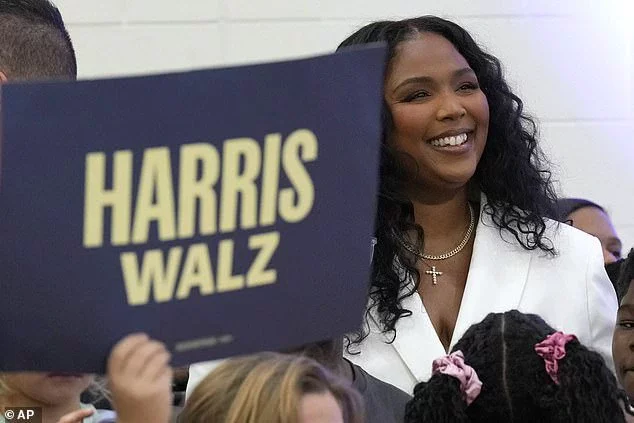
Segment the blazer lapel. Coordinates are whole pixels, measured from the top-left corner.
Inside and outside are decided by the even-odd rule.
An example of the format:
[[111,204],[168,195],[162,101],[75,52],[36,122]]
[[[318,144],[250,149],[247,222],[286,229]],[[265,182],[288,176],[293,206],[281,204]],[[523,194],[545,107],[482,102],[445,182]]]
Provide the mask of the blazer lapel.
[[[481,321],[488,314],[494,312],[502,312],[518,308],[521,300],[525,285],[527,281],[532,256],[519,244],[513,235],[505,231],[501,233],[499,229],[493,222],[489,214],[481,213],[476,235],[467,281],[451,343],[452,348],[470,326]],[[482,196],[481,204],[485,205],[486,197]]]
[[433,360],[446,354],[444,349],[427,314],[421,299],[418,293],[414,294],[402,300],[403,307],[412,311],[412,315],[398,320],[395,325],[396,331],[396,337],[393,343],[394,347],[417,381],[427,380],[431,374],[431,366]]
[[[490,312],[501,312],[518,308],[527,279],[532,255],[522,248],[513,236],[505,232],[501,233],[489,215],[481,213],[476,231],[473,251],[467,280],[450,347],[451,349],[470,326],[480,321]],[[418,293],[414,293],[402,300],[402,306],[412,312],[411,316],[399,319],[396,323],[396,337],[392,344],[417,381],[428,380],[431,375],[431,366],[433,360],[446,354]],[[486,204],[486,197],[482,194],[481,205]]]

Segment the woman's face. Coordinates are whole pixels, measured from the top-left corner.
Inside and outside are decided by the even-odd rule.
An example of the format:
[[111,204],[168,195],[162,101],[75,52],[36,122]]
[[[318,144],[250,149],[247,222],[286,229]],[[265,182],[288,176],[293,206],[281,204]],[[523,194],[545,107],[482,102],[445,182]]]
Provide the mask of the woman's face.
[[394,127],[388,141],[390,145],[412,157],[417,164],[404,162],[407,169],[412,172],[417,184],[428,188],[455,189],[464,186],[474,174],[485,147],[488,133],[489,113],[487,98],[480,88],[477,77],[465,59],[447,39],[434,33],[422,33],[417,37],[399,44],[386,77],[384,96],[392,114]]
[[621,258],[622,243],[617,234],[610,218],[605,212],[595,207],[583,207],[576,210],[567,217],[572,221],[572,226],[596,237],[600,240],[603,249],[604,263],[607,264],[613,263]]
[[5,374],[4,379],[10,390],[19,396],[43,406],[55,406],[70,402],[78,402],[80,396],[90,385],[94,378],[92,375],[82,374],[43,373],[33,372],[24,372],[22,373],[9,373]]

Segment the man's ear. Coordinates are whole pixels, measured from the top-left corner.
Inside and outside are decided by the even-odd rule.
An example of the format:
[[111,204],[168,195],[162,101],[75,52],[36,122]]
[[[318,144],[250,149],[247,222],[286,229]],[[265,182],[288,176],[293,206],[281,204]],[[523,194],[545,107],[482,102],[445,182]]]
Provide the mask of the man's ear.
[[5,83],[6,83],[8,79],[7,78],[4,72],[0,70],[0,84]]

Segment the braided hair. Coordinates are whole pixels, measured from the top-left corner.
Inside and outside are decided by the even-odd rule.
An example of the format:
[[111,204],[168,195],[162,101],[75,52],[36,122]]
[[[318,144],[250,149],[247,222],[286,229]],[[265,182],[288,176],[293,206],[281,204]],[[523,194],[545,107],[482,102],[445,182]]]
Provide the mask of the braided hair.
[[624,392],[620,391],[615,378],[599,354],[587,348],[575,339],[566,344],[566,356],[559,361],[559,385],[555,384],[545,369],[545,361],[535,352],[534,346],[556,331],[536,315],[524,314],[515,310],[504,313],[491,313],[481,322],[472,326],[455,346],[453,351],[462,351],[467,364],[474,368],[482,382],[482,388],[478,397],[468,406],[463,399],[458,380],[451,376],[439,373],[432,376],[429,381],[419,383],[414,390],[414,398],[407,404],[405,423],[457,422],[581,422],[604,423],[625,422],[622,405],[626,400]]

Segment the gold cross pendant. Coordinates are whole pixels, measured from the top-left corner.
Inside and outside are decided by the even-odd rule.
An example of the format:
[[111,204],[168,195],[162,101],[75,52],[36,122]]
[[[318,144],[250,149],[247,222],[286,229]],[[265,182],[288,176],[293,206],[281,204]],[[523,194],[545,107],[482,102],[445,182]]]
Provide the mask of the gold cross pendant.
[[427,274],[432,275],[432,281],[433,285],[437,285],[438,276],[440,276],[444,273],[443,272],[437,271],[435,266],[431,266],[431,270],[428,270],[424,272]]

